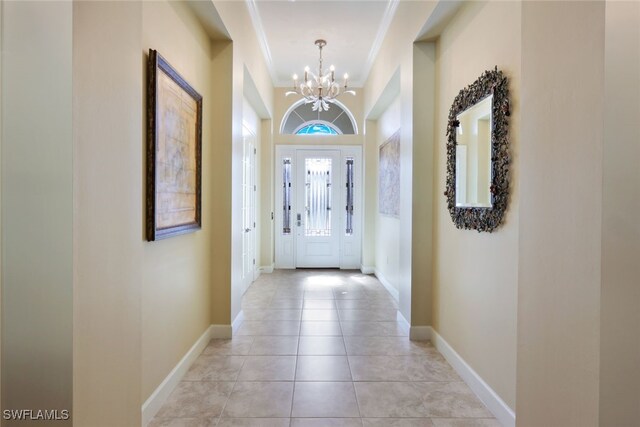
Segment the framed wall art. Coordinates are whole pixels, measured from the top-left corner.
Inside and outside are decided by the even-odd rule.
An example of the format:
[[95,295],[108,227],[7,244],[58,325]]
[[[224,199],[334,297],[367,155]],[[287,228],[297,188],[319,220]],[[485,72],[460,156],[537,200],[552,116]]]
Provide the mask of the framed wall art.
[[379,149],[379,213],[395,217],[399,217],[400,211],[400,128],[382,144]]
[[202,98],[156,50],[150,50],[148,64],[147,121],[147,154],[146,237],[149,242],[201,229],[202,109]]

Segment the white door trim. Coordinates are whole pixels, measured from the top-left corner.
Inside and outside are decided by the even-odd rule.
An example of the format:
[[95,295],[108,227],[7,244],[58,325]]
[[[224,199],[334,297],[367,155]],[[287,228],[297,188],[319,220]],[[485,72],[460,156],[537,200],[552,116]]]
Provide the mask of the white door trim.
[[296,169],[297,150],[314,151],[340,151],[340,168],[336,170],[340,177],[340,188],[337,206],[340,206],[340,224],[344,223],[346,218],[343,211],[346,206],[346,158],[354,158],[354,180],[356,184],[354,190],[354,229],[353,234],[348,236],[344,233],[340,233],[340,257],[339,268],[344,269],[360,269],[362,253],[363,200],[365,181],[364,183],[362,147],[358,145],[298,145],[276,144],[275,149],[274,174],[275,196],[274,222],[275,231],[275,268],[286,268],[293,269],[296,265],[296,234],[293,229],[295,225],[296,202],[295,197],[295,187],[291,191],[291,199],[292,208],[290,216],[291,233],[283,234],[283,160],[288,157],[292,162],[292,172]]
[[[247,123],[243,121],[243,178],[242,213],[243,217],[242,222],[243,229],[242,246],[242,281],[243,293],[257,277],[257,267],[256,263],[257,253],[257,178],[256,174],[257,164],[257,135]],[[248,186],[249,195],[245,194]],[[249,208],[249,214],[246,218],[247,212]],[[247,261],[249,266],[244,265]],[[245,271],[248,267],[249,271]],[[249,176],[246,175],[248,171]]]

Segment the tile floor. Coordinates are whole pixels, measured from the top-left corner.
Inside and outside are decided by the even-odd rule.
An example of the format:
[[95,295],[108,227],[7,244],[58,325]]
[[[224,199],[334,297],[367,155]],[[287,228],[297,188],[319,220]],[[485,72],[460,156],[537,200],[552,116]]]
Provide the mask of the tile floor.
[[431,344],[409,341],[407,330],[396,321],[397,304],[376,278],[353,271],[323,270],[278,270],[271,274],[264,274],[247,290],[242,303],[245,320],[233,339],[211,341],[150,424],[154,427],[256,426],[263,427],[415,427],[422,426],[445,427],[500,427],[496,420]]

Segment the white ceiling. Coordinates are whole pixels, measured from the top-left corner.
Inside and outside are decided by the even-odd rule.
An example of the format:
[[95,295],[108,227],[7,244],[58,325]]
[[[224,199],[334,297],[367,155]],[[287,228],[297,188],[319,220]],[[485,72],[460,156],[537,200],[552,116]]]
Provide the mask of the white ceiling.
[[358,0],[344,1],[288,1],[246,0],[259,39],[269,67],[273,81],[276,86],[289,86],[292,82],[291,76],[295,73],[302,77],[304,68],[308,66],[317,74],[318,60],[318,48],[313,44],[316,39],[326,39],[327,45],[323,50],[324,70],[333,64],[336,68],[336,77],[340,77],[340,82],[345,72],[349,74],[349,85],[353,87],[361,87],[364,83],[396,9],[398,0],[362,1]]

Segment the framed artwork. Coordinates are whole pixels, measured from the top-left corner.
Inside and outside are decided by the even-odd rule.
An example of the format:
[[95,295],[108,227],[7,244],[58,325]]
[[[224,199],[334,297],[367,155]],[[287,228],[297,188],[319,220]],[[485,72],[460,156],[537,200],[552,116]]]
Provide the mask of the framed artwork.
[[400,209],[400,129],[399,129],[381,145],[379,149],[379,213],[395,217],[399,217]]
[[147,183],[146,206],[146,234],[149,242],[201,229],[202,107],[202,98],[156,50],[150,50],[148,66],[147,119]]

